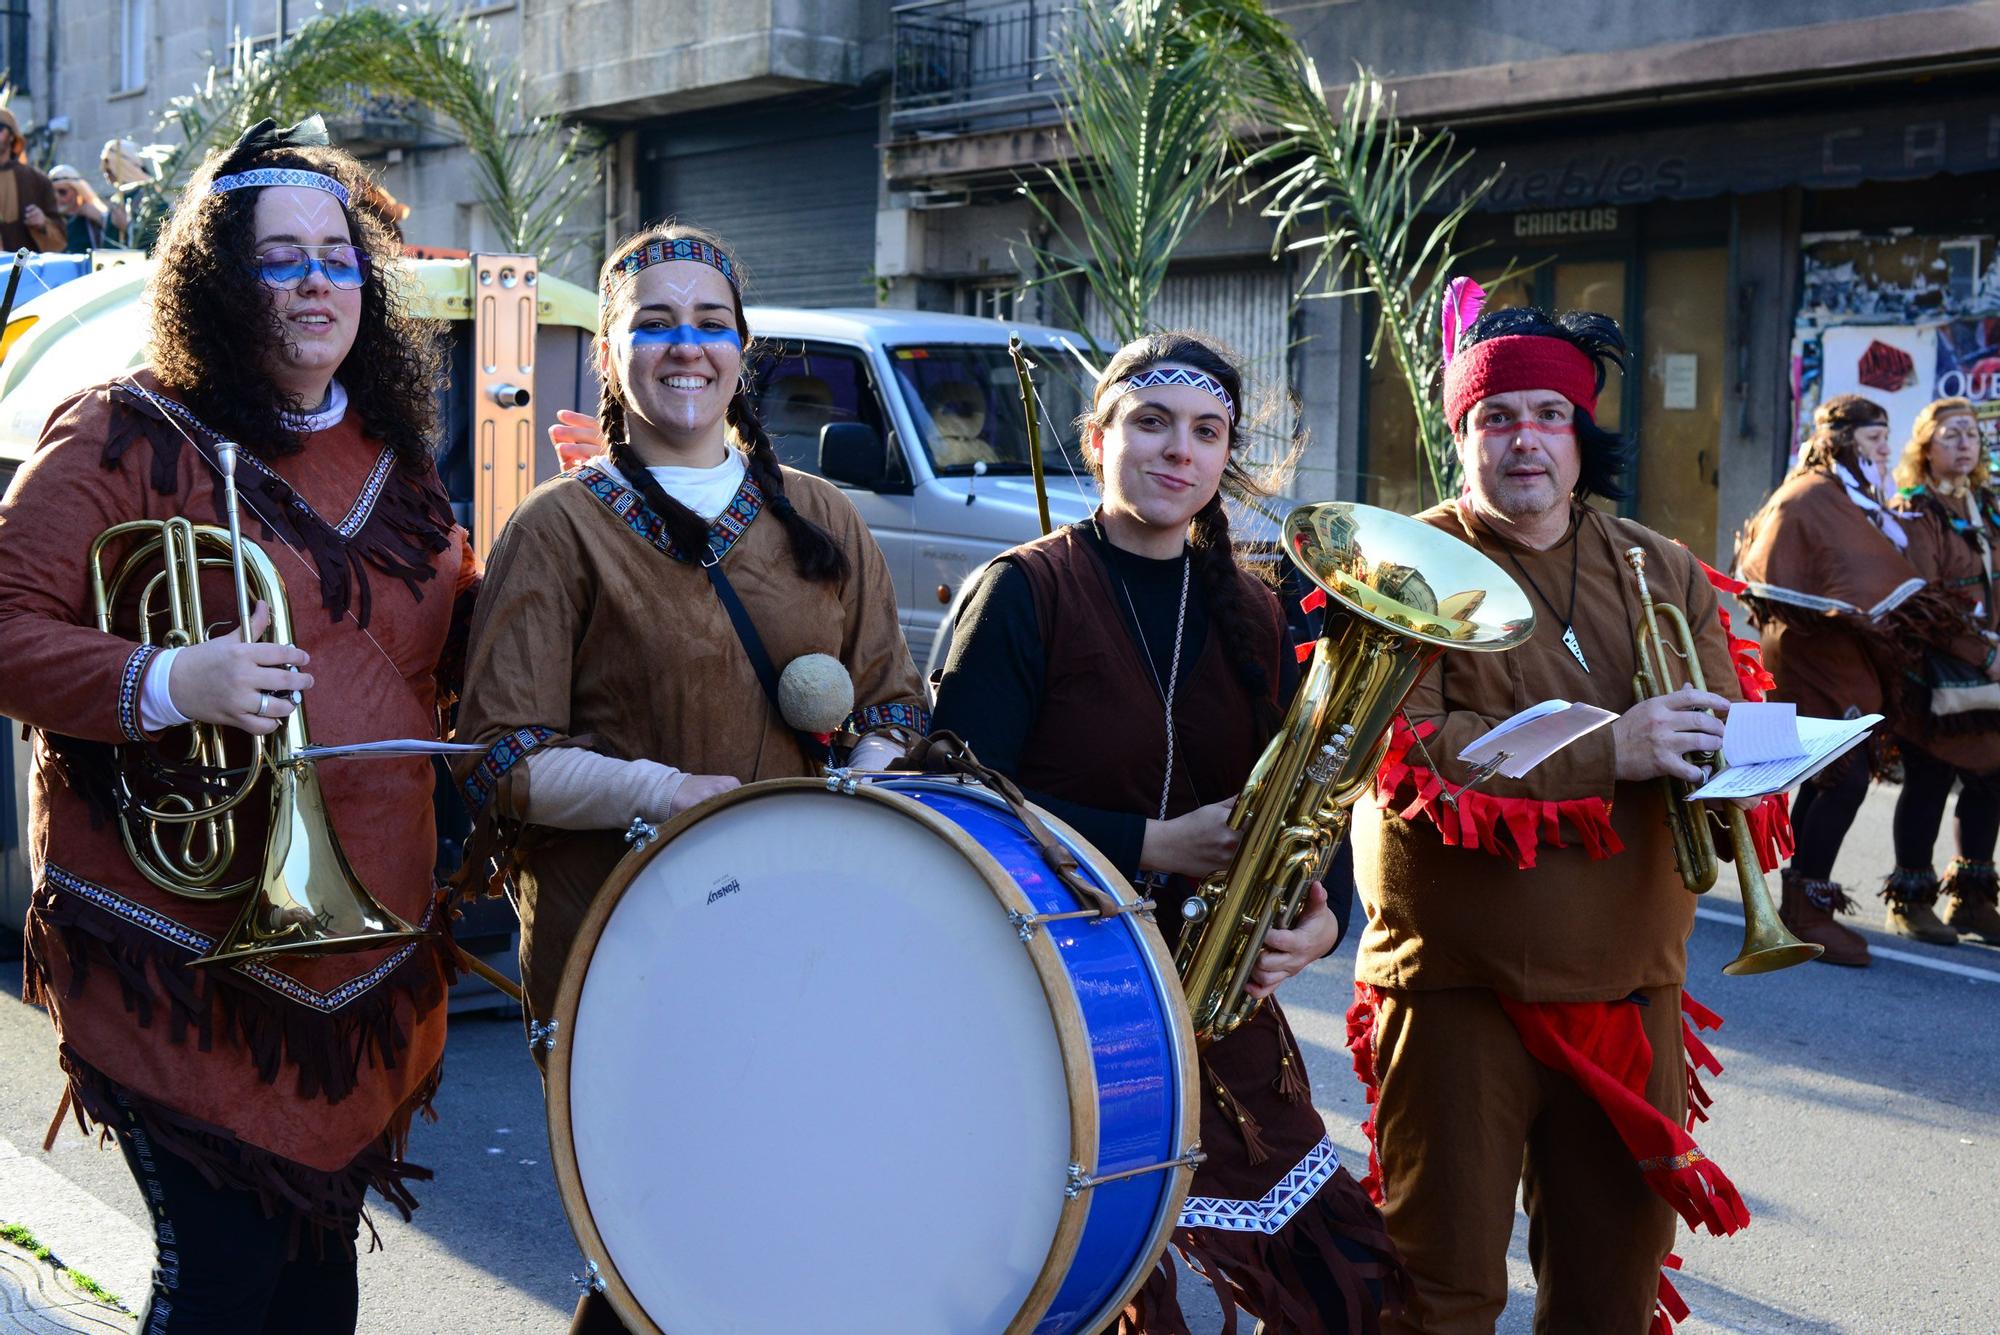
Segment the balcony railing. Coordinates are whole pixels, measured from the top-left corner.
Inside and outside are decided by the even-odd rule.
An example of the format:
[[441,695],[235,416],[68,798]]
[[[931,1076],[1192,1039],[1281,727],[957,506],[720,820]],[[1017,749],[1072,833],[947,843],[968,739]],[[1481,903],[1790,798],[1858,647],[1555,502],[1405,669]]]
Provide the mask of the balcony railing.
[[1044,120],[1054,116],[1054,91],[1047,76],[1052,42],[1072,8],[1062,0],[915,0],[895,7],[892,127],[905,132],[965,130],[975,123]]

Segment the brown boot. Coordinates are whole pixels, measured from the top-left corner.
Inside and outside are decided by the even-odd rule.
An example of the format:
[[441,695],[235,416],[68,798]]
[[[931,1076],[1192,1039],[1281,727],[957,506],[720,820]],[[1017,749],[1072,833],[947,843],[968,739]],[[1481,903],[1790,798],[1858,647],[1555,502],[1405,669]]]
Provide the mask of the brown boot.
[[1942,920],[1962,937],[1990,945],[2000,945],[2000,907],[1996,907],[1996,900],[2000,900],[2000,875],[1992,861],[1980,862],[1957,857],[1941,881],[1941,890],[1947,900]]
[[1923,942],[1942,945],[1957,945],[1958,934],[1936,917],[1934,906],[1939,890],[1939,881],[1931,867],[1909,868],[1898,866],[1885,880],[1880,896],[1887,906],[1884,928],[1892,933]]
[[1834,915],[1841,910],[1852,911],[1853,904],[1836,882],[1808,880],[1787,870],[1782,875],[1781,921],[1801,940],[1822,946],[1825,952],[1818,957],[1820,962],[1851,967],[1865,967],[1871,962],[1866,939],[1837,921]]

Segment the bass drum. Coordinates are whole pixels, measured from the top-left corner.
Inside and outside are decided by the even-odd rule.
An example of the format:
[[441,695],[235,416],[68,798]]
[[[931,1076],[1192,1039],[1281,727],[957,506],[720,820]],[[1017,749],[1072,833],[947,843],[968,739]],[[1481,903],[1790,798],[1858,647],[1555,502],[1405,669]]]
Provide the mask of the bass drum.
[[[1099,917],[1064,887],[1005,803],[977,784],[918,778],[843,781],[773,780],[737,789],[678,817],[620,863],[588,915],[562,980],[548,1070],[550,1132],[560,1189],[588,1269],[630,1329],[673,1335],[782,1333],[1095,1332],[1114,1318],[1159,1257],[1186,1195],[1199,1123],[1193,1033],[1168,952],[1154,925],[1135,912]],[[1134,890],[1075,832],[1043,815],[1097,884],[1127,906]]]

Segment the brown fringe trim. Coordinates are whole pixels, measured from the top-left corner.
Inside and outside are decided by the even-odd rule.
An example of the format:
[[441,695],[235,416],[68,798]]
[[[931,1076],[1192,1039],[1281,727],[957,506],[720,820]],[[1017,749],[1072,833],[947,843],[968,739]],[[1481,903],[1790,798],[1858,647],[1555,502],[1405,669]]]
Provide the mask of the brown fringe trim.
[[[440,1004],[458,969],[450,945],[447,911],[438,906],[432,935],[369,992],[329,1015],[307,1008],[230,969],[202,971],[188,967],[190,952],[53,886],[47,886],[37,915],[63,943],[72,973],[68,996],[81,995],[95,968],[108,967],[117,978],[125,1009],[141,1028],[150,1028],[163,1010],[172,1044],[185,1044],[191,1031],[198,1051],[211,1051],[218,1028],[244,1045],[264,1082],[275,1085],[285,1064],[296,1066],[295,1094],[337,1104],[357,1087],[363,1062],[387,1070],[395,1070],[410,1037],[394,1011],[397,995],[409,995],[418,1017]],[[53,998],[52,980],[29,935],[24,968],[24,999],[46,1007]]]
[[1273,1089],[1288,1102],[1297,1104],[1311,1096],[1302,1055],[1288,1022],[1281,1010],[1278,1014],[1281,1046],[1280,1070],[1273,1082]]
[[[305,553],[314,566],[321,586],[321,603],[331,622],[341,621],[352,607],[359,627],[367,629],[373,609],[367,565],[401,581],[415,599],[422,600],[421,585],[437,575],[431,559],[448,548],[455,520],[434,466],[420,475],[397,460],[364,522],[352,538],[343,538],[330,521],[309,509],[284,480],[256,468],[238,471],[239,492],[266,539],[274,537]],[[160,494],[179,494],[178,467],[181,449],[193,428],[133,390],[115,386],[106,391],[110,402],[126,410],[105,444],[101,462],[108,471],[122,467],[123,456],[142,438],[151,445],[151,484]],[[223,492],[213,461],[198,450],[216,482],[214,494],[218,520],[222,521]],[[161,424],[166,430],[150,430],[134,417]]]
[[119,808],[116,792],[116,748],[110,743],[85,740],[46,730],[23,729],[24,734],[39,730],[45,747],[63,781],[86,804],[91,828],[96,831],[116,819]]
[[1247,1163],[1251,1165],[1262,1164],[1270,1158],[1268,1148],[1261,1138],[1261,1125],[1249,1108],[1242,1103],[1219,1077],[1215,1076],[1204,1059],[1201,1066],[1203,1076],[1208,1080],[1212,1092],[1227,1118],[1234,1123],[1244,1143]]
[[1993,861],[1978,861],[1960,857],[1953,860],[1940,883],[1940,890],[1947,896],[1981,902],[1991,906],[2000,903],[2000,872]]
[[246,1143],[226,1129],[179,1112],[115,1083],[64,1045],[58,1051],[77,1125],[87,1135],[95,1131],[102,1145],[130,1114],[156,1145],[192,1163],[212,1186],[252,1192],[266,1217],[293,1216],[287,1256],[296,1258],[309,1240],[318,1256],[330,1245],[350,1256],[356,1253],[356,1221],[368,1226],[371,1251],[381,1248],[380,1238],[363,1205],[371,1188],[407,1221],[419,1204],[406,1183],[431,1180],[432,1170],[404,1160],[410,1126],[416,1114],[435,1122],[432,1104],[442,1076],[441,1062],[397,1112],[379,1139],[338,1172],[319,1171]]
[[[1343,1168],[1276,1234],[1208,1229],[1176,1229],[1171,1247],[1212,1284],[1223,1313],[1223,1335],[1237,1335],[1239,1307],[1276,1335],[1379,1335],[1381,1310],[1400,1306],[1409,1292],[1409,1279],[1380,1214],[1358,1183]],[[1112,1329],[1118,1335],[1193,1335],[1178,1302],[1173,1256],[1165,1254]],[[1342,1305],[1331,1309],[1323,1304],[1334,1297]],[[1323,1277],[1316,1286],[1308,1282],[1313,1272]]]

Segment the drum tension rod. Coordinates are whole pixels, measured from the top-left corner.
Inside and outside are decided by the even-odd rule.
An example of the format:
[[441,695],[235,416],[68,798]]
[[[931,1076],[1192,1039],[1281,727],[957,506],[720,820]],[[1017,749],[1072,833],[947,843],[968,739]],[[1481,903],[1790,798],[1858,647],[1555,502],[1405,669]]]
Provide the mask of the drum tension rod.
[[531,1022],[529,1026],[529,1046],[532,1051],[539,1049],[553,1053],[557,1043],[557,1034],[560,1023],[560,1019],[552,1019],[544,1022]]
[[1105,1184],[1153,1172],[1174,1168],[1195,1166],[1205,1162],[1207,1155],[1196,1146],[1177,1158],[1101,1175],[1087,1174],[1081,1165],[1073,1162],[1067,1166],[1068,1177],[1064,1192],[1065,1198],[1074,1199],[1084,1191]]
[[1104,911],[1095,908],[1048,914],[1026,914],[1013,909],[1008,912],[1008,920],[1014,925],[1021,940],[1030,941],[1037,927],[1050,922],[1080,919],[1105,919],[1129,913],[1151,911],[1156,905],[1152,899],[1143,899],[1127,904],[1118,904],[1112,910]]
[[634,849],[642,848],[657,836],[657,827],[639,817],[634,817],[624,836],[624,841]]
[[586,1258],[583,1273],[571,1275],[572,1281],[585,1293],[604,1292],[606,1285],[597,1262]]

